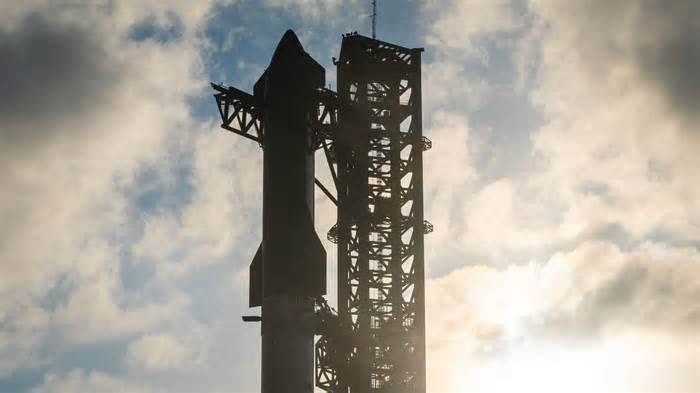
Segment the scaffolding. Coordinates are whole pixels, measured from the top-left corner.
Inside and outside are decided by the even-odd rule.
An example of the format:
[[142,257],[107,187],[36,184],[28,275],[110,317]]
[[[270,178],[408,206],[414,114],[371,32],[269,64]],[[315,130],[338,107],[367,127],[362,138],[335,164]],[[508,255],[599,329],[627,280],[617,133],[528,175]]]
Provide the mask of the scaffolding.
[[430,141],[422,135],[421,104],[421,49],[410,49],[355,34],[350,34],[343,37],[340,58],[337,62],[338,100],[348,104],[338,106],[337,121],[341,126],[331,152],[334,176],[337,180],[338,223],[328,232],[328,238],[338,245],[338,298],[337,333],[322,335],[316,344],[317,386],[329,392],[425,392],[425,353],[424,234],[431,232],[433,227],[423,218],[422,152],[432,147]]

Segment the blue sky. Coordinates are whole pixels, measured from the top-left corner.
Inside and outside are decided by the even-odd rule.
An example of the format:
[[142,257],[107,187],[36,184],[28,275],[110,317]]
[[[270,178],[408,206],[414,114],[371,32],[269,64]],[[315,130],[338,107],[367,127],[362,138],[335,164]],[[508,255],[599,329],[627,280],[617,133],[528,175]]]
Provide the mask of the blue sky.
[[[544,392],[694,392],[700,384],[694,365],[700,360],[697,295],[700,291],[698,138],[700,7],[694,2],[512,0],[379,0],[378,38],[405,46],[425,48],[423,63],[424,133],[434,144],[425,156],[425,215],[436,227],[426,239],[429,391],[441,393],[533,391]],[[239,322],[247,307],[247,268],[260,240],[261,150],[253,143],[221,130],[208,81],[221,82],[251,91],[285,29],[294,28],[306,50],[325,67],[332,88],[336,74],[330,58],[338,55],[342,34],[353,30],[369,36],[369,0],[62,1],[38,0],[0,4],[0,223],[0,392],[254,392],[259,390],[259,327]],[[318,192],[316,226],[321,238],[335,221],[334,207]],[[334,301],[335,248],[328,242],[330,300]],[[328,176],[320,159],[319,177]]]

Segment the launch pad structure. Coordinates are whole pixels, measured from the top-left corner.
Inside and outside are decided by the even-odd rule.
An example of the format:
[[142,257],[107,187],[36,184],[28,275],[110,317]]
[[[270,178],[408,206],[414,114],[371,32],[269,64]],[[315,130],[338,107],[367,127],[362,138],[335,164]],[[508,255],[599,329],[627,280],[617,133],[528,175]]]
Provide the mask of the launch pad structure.
[[[337,93],[325,88],[318,78],[318,65],[304,51],[291,29],[280,42],[270,65],[256,85],[253,96],[235,88],[212,84],[223,128],[259,143],[264,149],[263,241],[251,265],[250,306],[262,306],[262,318],[246,317],[247,321],[262,319],[263,350],[262,393],[311,392],[316,388],[333,393],[425,393],[426,385],[424,235],[433,230],[423,213],[423,152],[431,148],[431,142],[422,135],[421,48],[406,48],[354,33],[344,35],[339,59],[333,61],[337,69]],[[325,302],[325,250],[319,249],[313,225],[313,196],[308,193],[315,183],[337,207],[337,223],[329,230],[326,238],[337,245],[337,313]],[[322,149],[330,170],[336,195],[315,178],[313,171],[313,153]],[[314,305],[311,325],[308,316],[310,300]],[[293,218],[279,218],[291,210]],[[288,85],[286,79],[302,81]],[[279,197],[290,195],[291,201]],[[286,186],[295,192],[284,192]],[[284,149],[297,149],[295,154]]]

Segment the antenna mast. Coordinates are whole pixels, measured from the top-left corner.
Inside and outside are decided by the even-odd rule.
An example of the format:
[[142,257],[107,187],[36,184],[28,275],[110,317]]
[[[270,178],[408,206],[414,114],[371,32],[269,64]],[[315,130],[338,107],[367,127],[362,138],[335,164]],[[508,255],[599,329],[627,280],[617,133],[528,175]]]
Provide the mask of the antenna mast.
[[376,0],[372,0],[372,4],[371,27],[372,38],[376,40],[376,25],[377,13]]

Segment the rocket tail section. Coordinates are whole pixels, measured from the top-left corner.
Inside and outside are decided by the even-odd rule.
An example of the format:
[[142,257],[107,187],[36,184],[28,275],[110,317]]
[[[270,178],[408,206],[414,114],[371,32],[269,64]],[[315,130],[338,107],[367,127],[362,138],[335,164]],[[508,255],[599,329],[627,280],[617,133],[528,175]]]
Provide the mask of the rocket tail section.
[[[326,252],[309,216],[308,216],[299,230],[289,234],[289,241],[285,247],[274,247],[268,250],[270,261],[265,261],[264,243],[260,244],[249,267],[249,307],[262,306],[263,298],[268,295],[285,294],[313,297],[321,296],[326,294]],[[263,278],[263,268],[267,264],[270,270]],[[282,264],[277,269],[272,266],[274,262]]]
[[295,228],[275,228],[269,232],[276,232],[274,236],[265,237],[262,255],[264,269],[263,280],[263,298],[276,295],[285,295],[305,297],[317,297],[326,293],[326,252],[319,238],[314,229],[313,223],[309,214],[304,214],[299,217],[299,226]]

